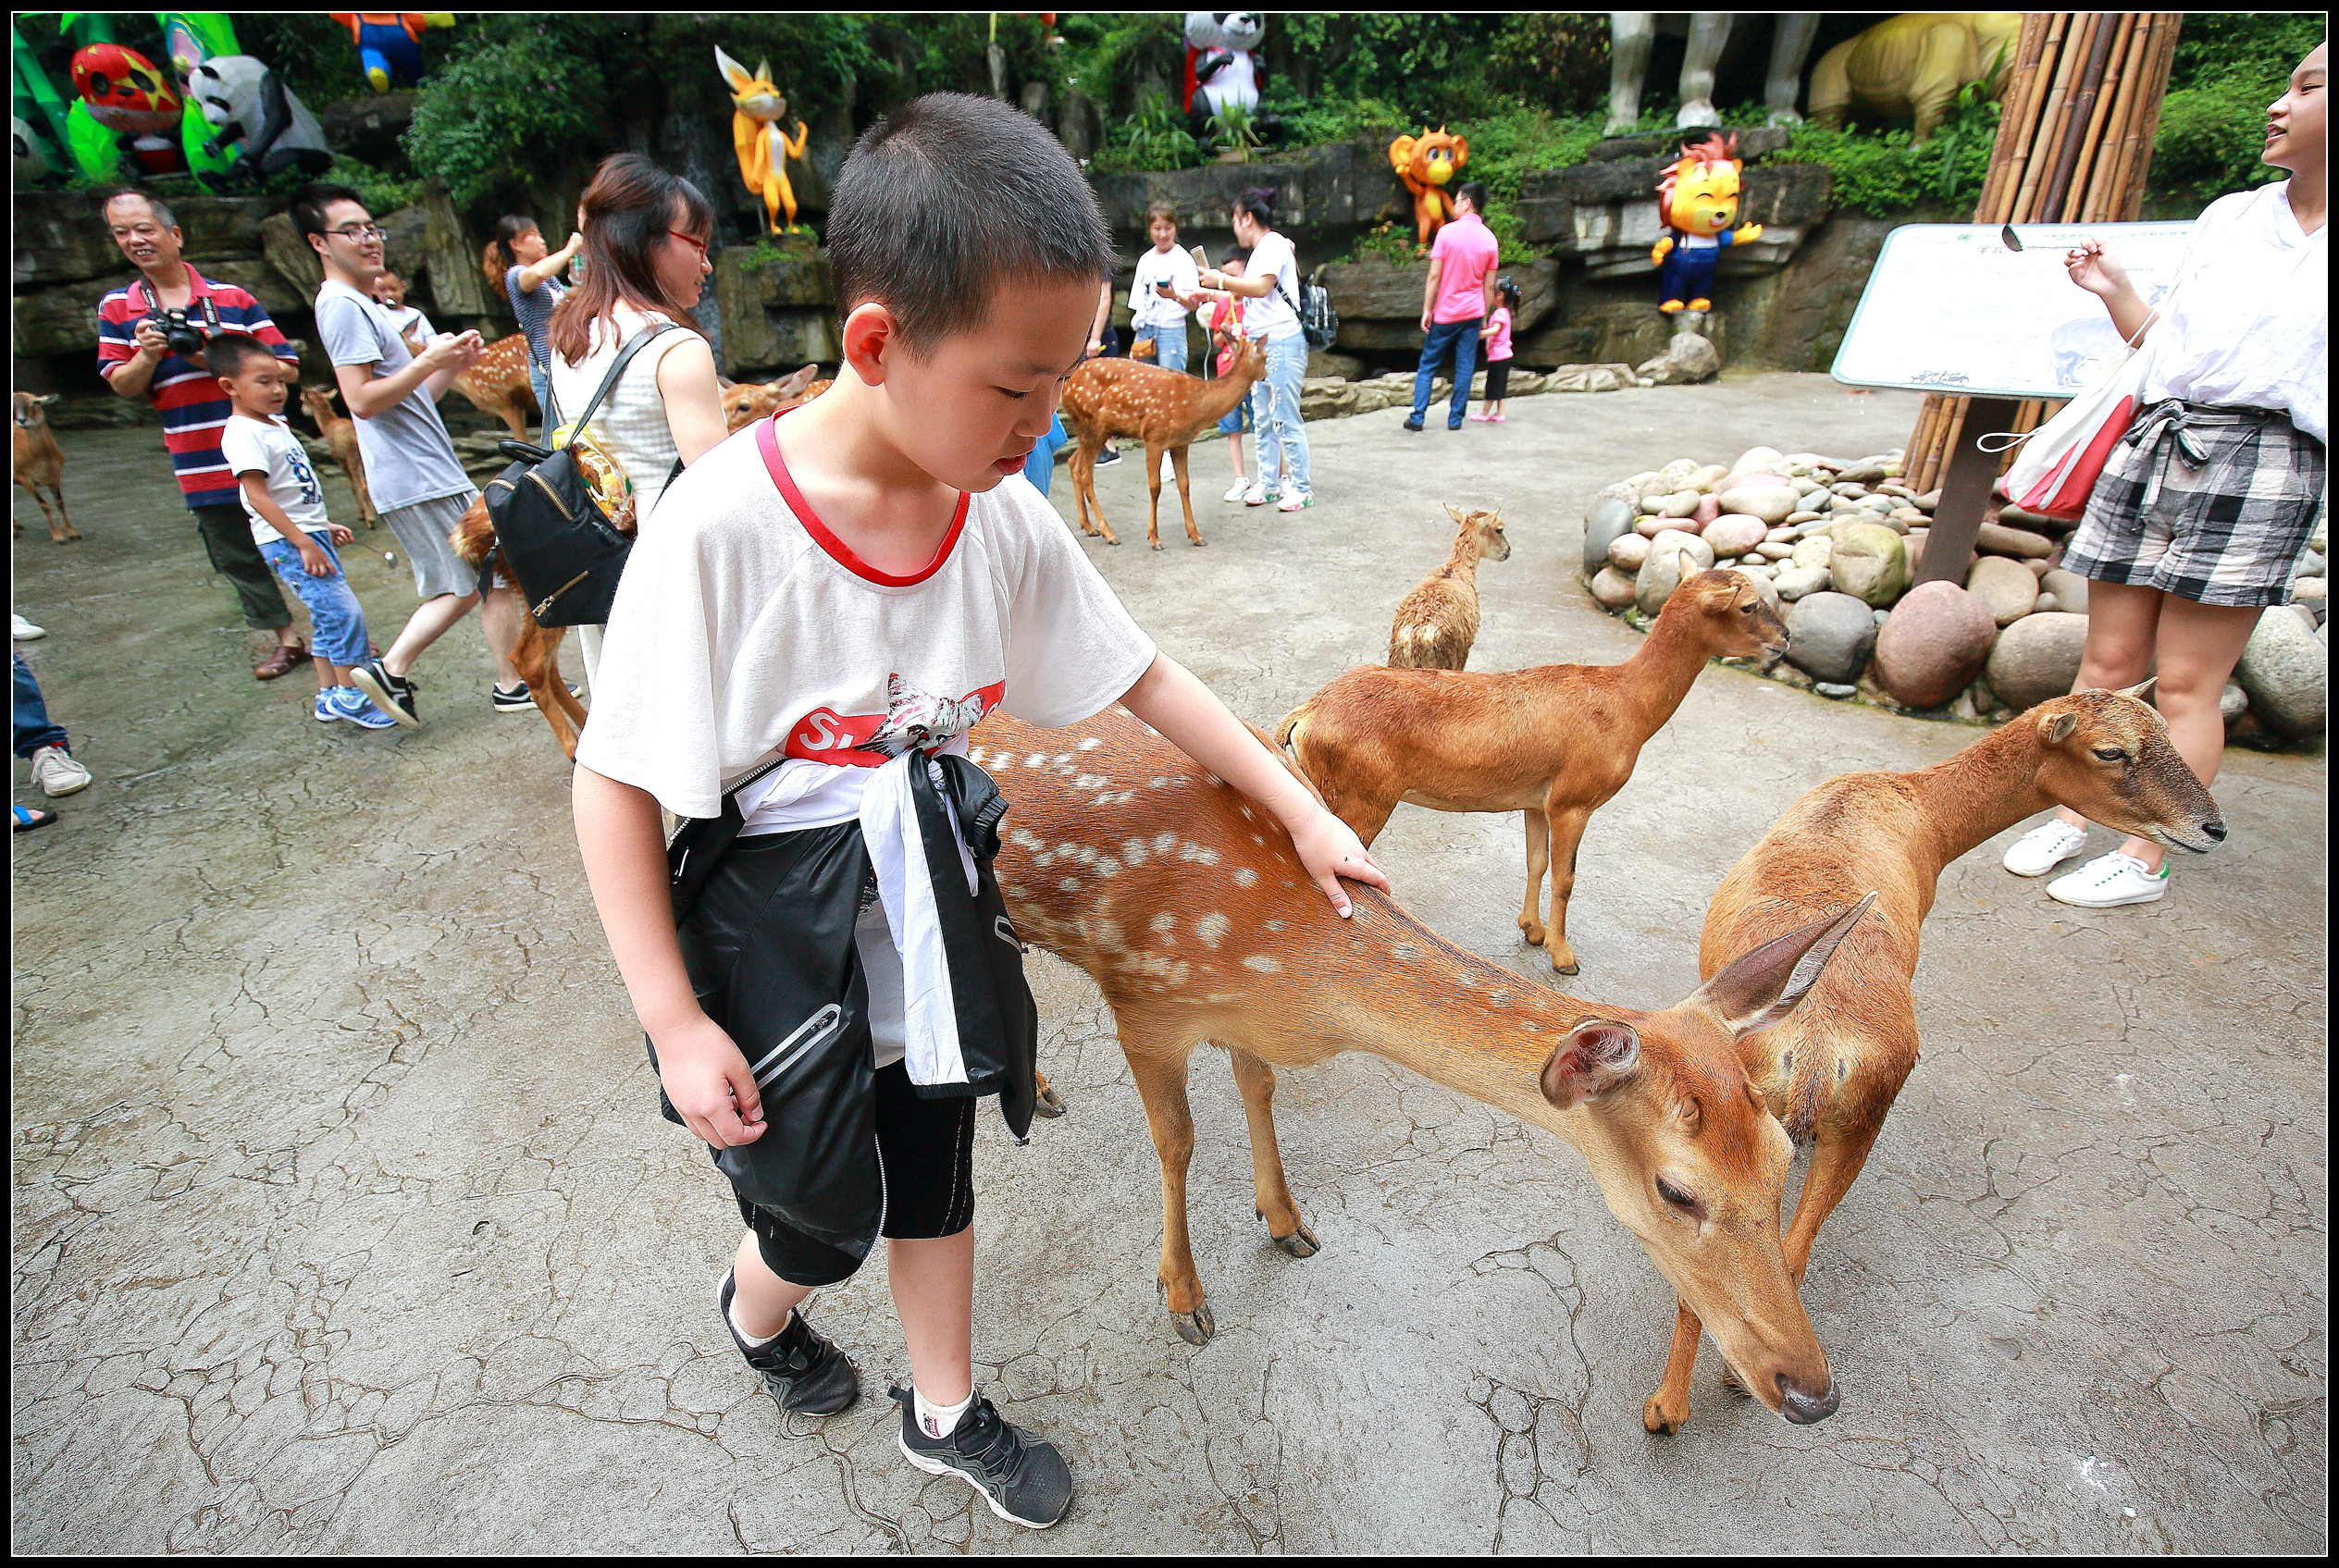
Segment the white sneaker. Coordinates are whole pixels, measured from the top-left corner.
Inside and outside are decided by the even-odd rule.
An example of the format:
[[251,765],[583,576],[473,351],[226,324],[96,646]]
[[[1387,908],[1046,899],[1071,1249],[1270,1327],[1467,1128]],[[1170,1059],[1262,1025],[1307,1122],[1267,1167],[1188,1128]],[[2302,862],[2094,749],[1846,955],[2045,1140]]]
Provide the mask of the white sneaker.
[[2085,840],[2085,830],[2072,827],[2056,816],[2022,836],[2006,853],[2002,860],[2005,870],[2023,877],[2039,877],[2081,851]]
[[1267,504],[1270,498],[1262,485],[1254,482],[1245,488],[1241,499],[1246,506],[1258,506]]
[[36,640],[43,637],[47,635],[44,629],[31,623],[21,616],[12,613],[12,640]]
[[89,786],[94,781],[90,772],[57,746],[40,747],[31,759],[31,775],[46,796],[56,797],[74,794]]
[[1223,502],[1235,503],[1244,501],[1250,488],[1250,480],[1239,478],[1221,498]]
[[2170,875],[2166,866],[2157,874],[2149,872],[2140,859],[2115,850],[2049,883],[2047,892],[2056,900],[2081,907],[2102,908],[2157,901],[2164,895]]
[[1174,483],[1175,474],[1174,461],[1170,453],[1165,451],[1160,466],[1160,478],[1165,485]]

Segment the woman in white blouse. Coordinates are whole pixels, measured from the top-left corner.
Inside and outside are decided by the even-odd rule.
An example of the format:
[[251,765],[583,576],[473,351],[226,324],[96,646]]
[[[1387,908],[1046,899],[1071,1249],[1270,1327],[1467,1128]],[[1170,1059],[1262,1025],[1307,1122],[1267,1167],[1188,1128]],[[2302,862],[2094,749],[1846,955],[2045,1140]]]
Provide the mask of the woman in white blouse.
[[[2103,299],[2115,325],[2131,342],[2146,333],[2146,378],[2136,419],[2107,462],[2063,564],[2090,580],[2086,644],[2074,691],[2138,685],[2157,658],[2156,700],[2180,752],[2205,784],[2215,780],[2225,739],[2219,698],[2262,611],[2288,599],[2293,571],[2323,504],[2327,419],[2326,54],[2320,44],[2294,71],[2287,92],[2270,107],[2263,159],[2291,178],[2219,199],[2200,216],[2174,286],[2154,315],[2109,251],[2091,241],[2066,257],[2073,281]],[[2085,907],[2158,901],[2169,882],[2161,846],[2134,838],[2048,885],[2051,897]],[[2066,809],[2016,842],[2004,862],[2016,874],[2039,876],[2082,850],[2085,821]]]
[[[712,206],[695,187],[638,154],[620,154],[603,160],[579,204],[586,264],[584,278],[563,298],[551,322],[551,395],[563,425],[583,412],[624,346],[647,327],[662,323],[673,326],[637,353],[590,421],[590,434],[625,469],[633,489],[638,528],[653,527],[655,506],[672,475],[720,443],[727,434],[712,351],[688,314],[698,303],[712,268],[707,251],[714,225]],[[588,685],[599,662],[600,627],[580,627]]]

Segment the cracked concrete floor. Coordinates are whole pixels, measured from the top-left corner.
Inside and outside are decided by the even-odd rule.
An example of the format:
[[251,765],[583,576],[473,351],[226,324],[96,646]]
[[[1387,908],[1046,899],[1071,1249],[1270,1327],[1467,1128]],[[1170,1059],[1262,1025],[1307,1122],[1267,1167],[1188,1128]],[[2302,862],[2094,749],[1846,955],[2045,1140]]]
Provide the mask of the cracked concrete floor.
[[[1640,1429],[1672,1325],[1672,1298],[1559,1143],[1370,1057],[1282,1074],[1278,1108],[1291,1180],[1325,1251],[1289,1260],[1253,1220],[1242,1115],[1222,1057],[1196,1056],[1194,1242],[1220,1329],[1207,1350],[1178,1341],[1157,1298],[1157,1166],[1107,1015],[1083,976],[1037,959],[1046,1069],[1071,1106],[1022,1150],[981,1118],[977,1353],[986,1389],[1067,1449],[1083,1489],[1059,1529],[1029,1536],[899,1462],[883,1388],[906,1371],[879,1264],[813,1309],[860,1364],[870,1398],[823,1426],[788,1427],[734,1359],[709,1297],[737,1228],[704,1156],[653,1112],[651,1080],[576,866],[560,759],[538,720],[489,715],[484,648],[465,626],[422,666],[428,730],[380,736],[315,725],[292,679],[258,686],[148,429],[64,436],[80,546],[52,548],[36,519],[15,549],[17,606],[52,634],[25,648],[99,783],[14,847],[13,1521],[19,1549],[213,1550],[2322,1550],[2325,1510],[2324,760],[2234,751],[2217,788],[2234,835],[2156,907],[2093,914],[2055,905],[1979,849],[1946,874],[1915,986],[1926,1050],[1861,1181],[1823,1235],[1804,1292],[1844,1391],[1833,1420],[1794,1429],[1724,1390],[1709,1352],[1678,1438]],[[1268,723],[1347,664],[1380,657],[1395,601],[1445,550],[1444,500],[1502,504],[1516,554],[1486,568],[1479,668],[1626,658],[1637,642],[1572,583],[1583,500],[1611,477],[1679,454],[1726,462],[1754,442],[1867,452],[1904,438],[1913,399],[1849,396],[1821,377],[1756,377],[1703,388],[1519,400],[1505,428],[1402,436],[1397,411],[1312,427],[1318,503],[1296,517],[1202,502],[1207,549],[1144,549],[1141,463],[1102,475],[1123,548],[1087,547],[1142,621],[1248,718]],[[1725,869],[1801,789],[1846,768],[1923,766],[1974,736],[1711,670],[1587,835],[1574,922],[1583,996],[1656,1006],[1691,988],[1699,914]],[[1546,979],[1511,924],[1521,860],[1515,821],[1403,809],[1379,852],[1410,907],[1461,945]],[[412,605],[406,573],[349,552],[382,641]],[[1217,445],[1194,451],[1205,495],[1225,485]]]

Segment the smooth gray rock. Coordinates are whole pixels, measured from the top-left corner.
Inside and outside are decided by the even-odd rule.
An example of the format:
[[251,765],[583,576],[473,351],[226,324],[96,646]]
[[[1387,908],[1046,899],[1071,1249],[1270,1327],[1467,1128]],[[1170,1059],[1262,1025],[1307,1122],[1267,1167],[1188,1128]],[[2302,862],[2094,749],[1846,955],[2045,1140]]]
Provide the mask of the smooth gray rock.
[[[1635,577],[1635,603],[1644,615],[1657,616],[1681,580],[1683,557],[1689,557],[1691,571],[1703,571],[1714,563],[1711,552],[1697,537],[1670,531],[1652,540],[1650,553]],[[1698,559],[1700,549],[1704,550],[1703,559]]]
[[1868,663],[1879,633],[1870,605],[1853,596],[1834,592],[1810,593],[1795,601],[1785,616],[1790,637],[1785,658],[1820,681],[1841,683],[1856,681]]
[[1977,555],[1968,572],[1965,588],[1987,609],[1995,623],[2002,627],[2033,612],[2039,597],[2039,580],[2021,562],[2003,556]]
[[1636,574],[1646,560],[1650,551],[1651,541],[1638,533],[1627,533],[1612,540],[1608,548],[1605,563],[1626,576]]
[[1584,569],[1588,572],[1597,572],[1606,560],[1610,544],[1617,537],[1632,531],[1636,514],[1635,505],[1614,497],[1601,500],[1587,519],[1582,553]]
[[1686,549],[1695,559],[1698,570],[1706,570],[1714,565],[1716,558],[1714,549],[1697,534],[1678,529],[1667,529],[1652,537],[1650,541],[1650,554],[1669,553],[1677,549]]
[[1636,586],[1632,577],[1621,574],[1613,567],[1604,566],[1591,578],[1590,588],[1592,595],[1603,606],[1612,610],[1620,610],[1635,602]]
[[2303,738],[2321,732],[2327,716],[2327,658],[2324,647],[2296,613],[2269,612],[2261,615],[2238,661],[2234,676],[2249,698],[2250,710],[2270,727],[2290,738]]
[[2042,592],[2053,595],[2058,608],[2066,611],[2083,614],[2087,613],[2089,579],[2057,566],[2048,570],[2039,584]]
[[1813,689],[1819,695],[1832,700],[1849,700],[1857,695],[1858,688],[1855,684],[1834,683],[1822,681],[1815,684]]
[[2071,690],[2082,661],[2088,622],[2086,616],[2062,612],[2026,615],[2000,632],[1985,668],[1991,688],[2011,708],[2019,712]]
[[2228,683],[2222,690],[2219,705],[2221,718],[2229,724],[2242,716],[2248,709],[2248,700],[2245,689],[2236,684]]
[[1783,599],[1791,602],[1812,594],[1828,590],[1833,581],[1828,570],[1825,565],[1789,566],[1780,571],[1773,580]]
[[1874,609],[1888,607],[1907,590],[1912,577],[1907,550],[1899,534],[1878,524],[1853,524],[1837,543],[1828,563],[1838,591],[1859,599]]

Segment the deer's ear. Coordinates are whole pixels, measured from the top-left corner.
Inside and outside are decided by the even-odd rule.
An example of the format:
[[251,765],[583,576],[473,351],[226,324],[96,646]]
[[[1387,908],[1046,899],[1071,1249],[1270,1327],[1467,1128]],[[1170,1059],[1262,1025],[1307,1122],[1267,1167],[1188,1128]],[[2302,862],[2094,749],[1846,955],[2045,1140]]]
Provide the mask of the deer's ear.
[[1702,986],[1685,1005],[1702,1004],[1716,1014],[1739,1040],[1781,1022],[1811,991],[1845,936],[1874,906],[1878,894],[1872,891],[1850,910],[1775,937],[1730,963]]
[[1450,503],[1444,503],[1444,508],[1454,521],[1458,524],[1467,521],[1467,515],[1462,510]]
[[2048,745],[2059,745],[2069,738],[2075,730],[2078,721],[2076,715],[2066,711],[2051,715],[2040,727],[2041,737]]
[[1593,1018],[1578,1024],[1554,1050],[1541,1073],[1540,1085],[1542,1094],[1556,1109],[1566,1110],[1605,1093],[1633,1075],[1640,1046],[1637,1033],[1628,1024]]

